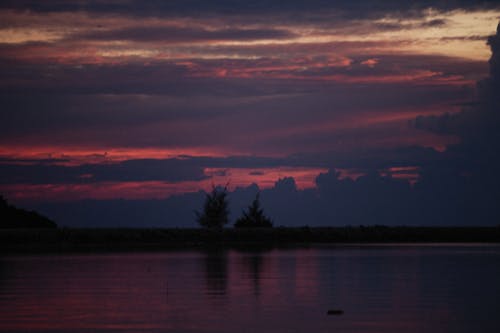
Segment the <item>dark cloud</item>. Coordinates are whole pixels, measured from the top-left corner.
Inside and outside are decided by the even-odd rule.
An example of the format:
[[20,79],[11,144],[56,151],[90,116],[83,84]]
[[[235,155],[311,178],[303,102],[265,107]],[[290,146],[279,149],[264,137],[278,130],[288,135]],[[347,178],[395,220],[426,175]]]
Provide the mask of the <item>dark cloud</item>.
[[379,16],[392,12],[401,15],[406,15],[428,8],[434,8],[440,10],[466,9],[481,8],[490,8],[498,6],[497,0],[472,1],[468,0],[450,1],[443,1],[427,0],[415,2],[387,1],[380,3],[368,0],[356,1],[295,0],[289,1],[256,0],[251,2],[243,0],[217,0],[213,1],[195,0],[169,1],[143,1],[139,0],[127,1],[74,1],[50,0],[46,1],[18,0],[14,1],[8,0],[1,3],[0,7],[21,10],[29,10],[37,12],[51,12],[84,11],[97,14],[116,13],[138,16],[166,16],[173,15],[194,16],[219,14],[232,15],[241,15],[270,14],[293,12],[308,14],[315,11],[336,11],[340,14],[352,18]]
[[[410,148],[358,150],[352,152],[336,153],[300,154],[277,158],[267,157],[245,156],[217,157],[198,157],[184,156],[179,158],[163,159],[136,159],[119,162],[106,162],[106,157],[101,157],[100,163],[71,165],[76,162],[69,158],[33,159],[19,159],[4,157],[0,158],[0,184],[51,184],[136,181],[156,181],[175,182],[206,179],[212,175],[204,175],[204,168],[219,168],[213,175],[222,176],[227,176],[227,169],[236,168],[255,169],[249,175],[263,175],[262,169],[282,167],[321,168],[330,168],[334,167],[349,169],[356,169],[361,173],[371,170],[380,170],[392,167],[405,167],[417,165],[434,165],[440,161],[442,155],[432,149],[419,147]],[[277,190],[284,189],[288,191],[296,187],[294,180],[290,178],[285,178],[276,184]]]
[[490,75],[485,79],[478,82],[477,89],[477,104],[467,108],[461,112],[456,114],[445,114],[441,116],[419,117],[415,119],[414,123],[415,127],[441,134],[451,134],[458,135],[462,141],[457,147],[453,147],[454,150],[462,150],[466,151],[477,158],[477,151],[495,155],[496,156],[483,156],[483,158],[498,161],[498,156],[492,152],[498,151],[500,140],[499,132],[500,124],[500,99],[498,93],[500,89],[500,23],[497,29],[497,34],[488,38],[488,43],[491,47],[492,53],[489,63],[490,67]]
[[[196,181],[209,178],[204,173],[204,168],[216,168],[220,169],[231,168],[269,168],[283,166],[306,166],[307,161],[293,162],[283,158],[253,157],[242,156],[224,157],[193,157],[185,156],[180,158],[162,159],[135,159],[111,163],[104,160],[100,163],[86,164],[76,166],[72,165],[62,165],[60,161],[69,162],[75,162],[69,159],[44,159],[40,160],[30,159],[16,159],[4,157],[0,158],[0,184],[49,184],[115,182],[133,181],[137,182],[144,181],[163,181],[167,182]],[[227,170],[219,170],[214,175],[225,177]]]
[[55,64],[50,62],[46,64],[16,63],[7,62],[0,65],[1,70],[0,79],[0,89],[5,94],[21,93],[25,92],[51,94],[107,94],[130,93],[142,93],[147,92],[151,94],[184,94],[185,90],[192,89],[194,84],[186,86],[187,79],[179,80],[187,74],[186,67],[167,62],[157,63],[150,66],[142,64],[117,64],[109,65],[89,64],[77,65]]
[[444,19],[434,19],[422,22],[416,23],[410,23],[406,22],[402,19],[398,22],[379,22],[373,23],[373,26],[381,30],[389,30],[389,31],[393,30],[412,29],[416,28],[441,27],[447,24],[449,22]]
[[[494,198],[476,198],[479,189],[473,187],[464,179],[446,169],[439,173],[435,167],[430,175],[429,173],[413,187],[405,180],[380,175],[375,169],[356,180],[340,178],[341,174],[333,169],[316,177],[317,189],[298,190],[293,178],[285,178],[276,182],[273,188],[261,190],[254,184],[245,188],[238,188],[229,193],[230,211],[230,219],[233,223],[242,211],[259,191],[262,204],[266,214],[272,218],[276,226],[302,226],[391,225],[453,226],[462,225],[495,225],[500,215],[500,207],[494,204]],[[197,227],[193,211],[202,207],[204,195],[202,192],[174,196],[163,200],[108,200],[104,201],[90,200],[61,203],[39,203],[31,206],[54,220],[60,225],[84,227],[102,227],[117,226],[140,227]]]
[[114,30],[94,31],[81,34],[73,35],[68,39],[73,40],[87,39],[90,40],[125,40],[145,42],[157,41],[173,43],[182,42],[214,41],[233,40],[246,40],[275,39],[290,38],[296,36],[289,31],[278,29],[237,29],[239,28],[228,29],[208,30],[200,28],[192,28],[186,27],[182,28],[176,27],[131,27],[129,28]]
[[444,41],[457,41],[468,40],[479,41],[483,41],[488,39],[488,36],[478,35],[474,35],[470,36],[459,36],[447,37],[443,37],[439,38],[439,40]]
[[254,175],[258,176],[261,175],[265,175],[265,172],[259,171],[252,171],[248,174],[250,175]]
[[[84,64],[80,65],[53,63],[48,58],[48,63],[40,64],[15,60],[5,55],[0,66],[0,89],[5,94],[23,93],[66,94],[156,94],[182,96],[217,94],[221,95],[273,93],[286,91],[310,91],[314,88],[314,80],[320,80],[315,86],[324,87],[323,77],[330,75],[344,75],[346,80],[366,77],[374,79],[392,75],[411,76],[413,71],[434,71],[437,76],[445,78],[451,75],[460,75],[468,78],[474,74],[473,80],[486,73],[486,66],[482,62],[443,56],[415,55],[396,55],[378,53],[363,57],[353,54],[351,65],[342,65],[342,59],[330,59],[325,55],[292,59],[286,56],[282,58],[264,57],[257,59],[223,59],[205,60],[197,59],[170,61],[152,61],[146,64],[141,62],[124,64]],[[361,65],[368,58],[377,58],[379,63],[372,67]],[[16,54],[24,52],[34,52],[19,46],[11,46],[16,49]],[[294,77],[306,79],[310,78],[313,82],[306,83],[301,80],[289,81]],[[225,70],[225,77],[217,77],[217,72]],[[6,53],[10,47],[4,46],[0,53]],[[237,50],[224,52],[238,52]],[[189,66],[184,63],[189,61]]]
[[500,217],[497,203],[500,197],[500,178],[498,172],[500,168],[500,99],[498,93],[500,89],[500,73],[499,69],[500,45],[499,41],[500,29],[500,24],[496,35],[489,37],[488,42],[493,52],[489,62],[490,66],[490,76],[478,83],[477,103],[456,114],[448,114],[430,117],[418,117],[413,124],[418,128],[440,134],[455,134],[462,140],[458,144],[449,146],[440,162],[422,169],[422,179],[416,184],[416,188],[421,194],[422,198],[427,197],[428,210],[437,211],[444,209],[440,206],[443,201],[460,213],[452,217],[458,220],[466,219],[480,223],[485,223],[492,220],[498,221]]
[[489,61],[490,67],[490,80],[492,81],[491,85],[495,86],[500,80],[500,23],[497,28],[497,32],[496,35],[490,36],[488,39],[488,45],[490,45],[492,51],[492,55]]
[[412,146],[408,147],[392,148],[358,149],[344,153],[334,152],[311,153],[303,154],[296,154],[288,157],[290,165],[313,165],[319,167],[347,169],[354,169],[361,173],[365,173],[371,170],[380,170],[392,167],[431,166],[441,163],[445,157],[434,149],[417,146]]
[[24,165],[31,164],[39,164],[46,165],[61,164],[70,162],[71,160],[67,158],[43,158],[39,159],[31,158],[23,158],[15,159],[7,157],[0,156],[0,165],[3,164],[21,165],[24,164]]
[[21,163],[16,164],[12,160],[8,162],[4,158],[4,162],[0,163],[0,184],[73,184],[84,183],[113,182],[136,181],[134,182],[157,180],[157,181],[176,182],[193,180],[197,181],[207,178],[204,173],[202,168],[180,159],[156,160],[130,160],[118,163],[98,164],[86,164],[78,166],[68,166],[49,164],[40,162],[31,164]]
[[[163,181],[167,182],[198,181],[214,176],[226,176],[228,169],[237,168],[254,169],[249,175],[264,175],[262,169],[284,167],[313,168],[330,168],[334,167],[349,169],[355,169],[362,173],[371,170],[380,170],[392,167],[405,167],[417,165],[433,165],[440,162],[442,155],[432,149],[417,147],[412,148],[357,150],[349,152],[337,153],[300,154],[277,158],[248,156],[214,157],[196,157],[186,156],[178,158],[164,159],[138,159],[119,162],[106,162],[106,157],[101,157],[99,163],[76,165],[70,165],[76,162],[69,158],[29,159],[19,159],[4,157],[0,158],[0,184],[63,184],[111,182],[144,181]],[[277,190],[296,188],[294,181],[289,177],[277,183]],[[213,168],[218,169],[215,174],[205,175],[204,168]]]
[[422,28],[423,27],[440,27],[445,25],[448,23],[447,20],[443,19],[434,19],[421,23]]
[[[474,95],[470,86],[402,83],[355,83],[314,81],[315,76],[341,74],[356,78],[402,74],[406,71],[430,70],[443,71],[448,75],[472,76],[482,68],[480,64],[443,57],[409,57],[404,69],[405,58],[379,54],[379,63],[373,68],[361,65],[364,58],[355,59],[355,63],[348,69],[330,67],[316,72],[309,70],[312,81],[265,78],[191,78],[183,66],[165,63],[142,65],[54,65],[38,66],[26,64],[0,65],[5,70],[0,72],[2,91],[0,95],[0,137],[3,141],[29,144],[43,136],[45,144],[141,146],[191,146],[216,145],[258,152],[262,148],[271,148],[275,151],[286,149],[290,140],[301,141],[301,151],[339,139],[337,129],[330,131],[331,138],[325,138],[323,133],[316,132],[315,127],[339,122],[362,120],[369,114],[392,112],[413,112],[417,109],[425,110],[438,105],[453,105],[468,101]],[[241,68],[277,67],[281,62],[270,59],[255,62],[241,61],[227,62],[223,61],[201,62],[197,64],[202,68]],[[360,131],[343,132],[343,140],[359,136]],[[302,134],[286,133],[289,128],[298,129]],[[256,127],[261,132],[260,136],[252,136]],[[307,123],[311,130],[302,130]],[[249,134],[255,140],[248,140]]]

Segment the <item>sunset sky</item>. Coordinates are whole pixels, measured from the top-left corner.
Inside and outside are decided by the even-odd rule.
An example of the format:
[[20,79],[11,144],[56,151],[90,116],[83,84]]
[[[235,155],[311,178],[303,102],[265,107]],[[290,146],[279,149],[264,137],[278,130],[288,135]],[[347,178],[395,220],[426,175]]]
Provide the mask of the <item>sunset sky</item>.
[[[273,189],[279,179],[293,179],[298,191],[318,190],[318,176],[335,174],[336,180],[353,179],[372,174],[408,183],[411,188],[423,178],[427,167],[441,161],[455,166],[453,151],[468,151],[470,137],[457,130],[444,130],[447,119],[461,119],[461,114],[480,114],[486,98],[496,111],[499,97],[484,97],[478,90],[477,82],[490,82],[491,91],[496,92],[498,74],[487,39],[496,33],[500,17],[500,4],[495,1],[344,1],[203,1],[199,0],[169,1],[28,1],[1,1],[0,7],[0,193],[11,202],[25,206],[92,199],[105,201],[114,199],[145,200],[163,199],[210,188],[214,184],[229,184],[230,191],[256,184],[261,189]],[[484,133],[483,129],[477,126],[466,133]],[[463,153],[459,160],[468,160],[471,154]],[[456,174],[467,175],[473,171],[464,169]],[[497,126],[498,115],[488,123]]]

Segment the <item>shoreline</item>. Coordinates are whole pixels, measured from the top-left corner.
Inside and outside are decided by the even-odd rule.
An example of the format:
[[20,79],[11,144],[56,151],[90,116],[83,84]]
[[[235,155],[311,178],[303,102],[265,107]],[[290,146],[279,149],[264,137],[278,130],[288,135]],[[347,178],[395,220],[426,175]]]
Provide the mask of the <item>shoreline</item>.
[[465,243],[469,244],[500,243],[500,226],[494,227],[416,227],[359,226],[355,227],[283,227],[260,229],[240,229],[228,228],[220,230],[171,228],[167,229],[154,228],[146,229],[117,228],[89,229],[66,228],[48,229],[0,229],[0,254],[88,252],[160,251],[194,249],[222,248],[244,250],[260,250],[265,249],[306,247],[314,245],[384,245],[441,244],[445,243],[454,244]]

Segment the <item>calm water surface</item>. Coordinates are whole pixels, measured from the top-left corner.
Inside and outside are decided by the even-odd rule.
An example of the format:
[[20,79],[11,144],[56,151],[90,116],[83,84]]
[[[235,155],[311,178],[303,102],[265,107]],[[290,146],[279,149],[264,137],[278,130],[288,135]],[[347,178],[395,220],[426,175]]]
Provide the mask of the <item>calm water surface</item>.
[[[312,332],[500,332],[500,247],[493,245],[446,245],[392,246],[349,246],[251,252],[225,251],[129,254],[16,256],[0,257],[0,331],[7,332]],[[327,316],[328,309],[343,309],[344,315]]]

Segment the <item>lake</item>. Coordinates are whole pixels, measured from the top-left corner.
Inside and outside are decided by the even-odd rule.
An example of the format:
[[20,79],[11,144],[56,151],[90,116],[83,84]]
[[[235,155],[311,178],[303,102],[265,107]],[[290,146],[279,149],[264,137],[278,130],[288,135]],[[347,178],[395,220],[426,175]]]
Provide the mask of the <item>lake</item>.
[[[0,331],[7,332],[289,332],[500,332],[500,245],[459,244],[455,245],[427,244],[423,245],[346,245],[260,251],[214,250],[208,251],[177,251],[158,253],[75,254],[0,257]],[[327,310],[344,310],[342,315],[327,315]]]

